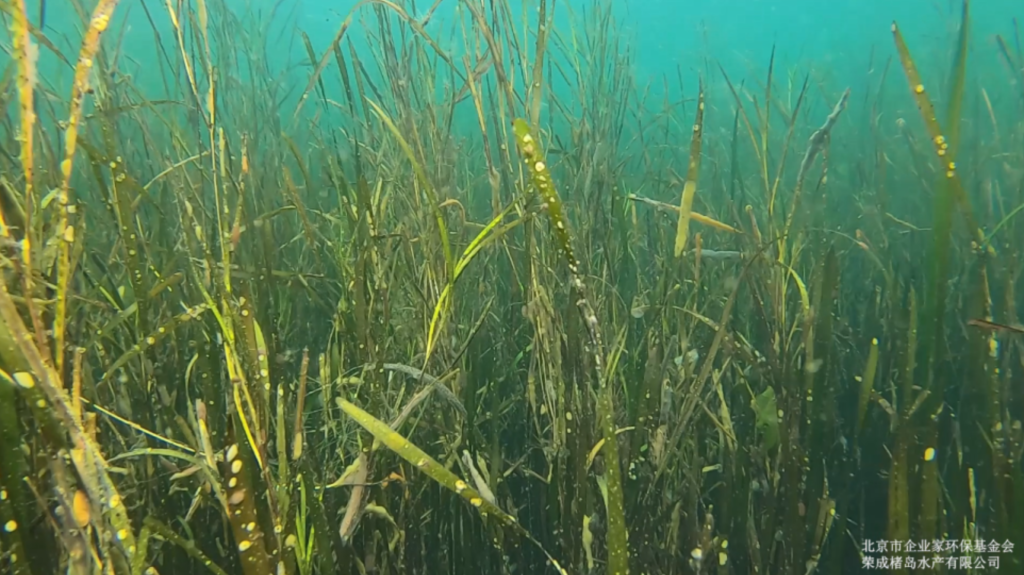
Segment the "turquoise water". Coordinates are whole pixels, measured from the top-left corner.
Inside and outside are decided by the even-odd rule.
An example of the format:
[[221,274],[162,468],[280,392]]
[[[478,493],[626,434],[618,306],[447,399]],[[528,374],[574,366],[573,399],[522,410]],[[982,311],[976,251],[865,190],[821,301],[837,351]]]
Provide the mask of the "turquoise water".
[[[882,62],[894,55],[889,25],[898,21],[911,48],[917,47],[919,65],[925,68],[949,62],[949,44],[960,8],[954,0],[879,0],[820,2],[813,0],[770,1],[762,0],[710,0],[697,2],[668,0],[628,1],[612,1],[612,13],[620,24],[623,43],[633,56],[638,82],[660,82],[664,75],[674,76],[678,68],[690,75],[703,72],[715,82],[717,63],[739,78],[763,76],[773,47],[780,69],[812,69],[838,83],[854,86],[879,75]],[[259,24],[272,20],[269,36],[274,40],[267,62],[274,72],[300,66],[306,56],[296,31],[305,31],[318,51],[328,45],[355,2],[334,2],[247,0],[227,3],[242,16],[247,29],[238,33],[254,33]],[[174,38],[164,2],[153,0],[122,2],[114,22],[125,19],[129,28],[123,32],[123,47],[135,63],[124,69],[144,85],[159,85],[150,66],[156,59],[153,31],[142,7],[147,7],[161,36],[166,40]],[[1013,0],[987,0],[972,3],[972,33],[975,41],[970,54],[977,74],[999,74],[999,66],[993,60],[996,33],[1012,40],[1015,18],[1023,18],[1021,6]],[[81,27],[65,0],[47,0],[46,25],[59,38]],[[556,3],[554,27],[562,31],[570,20],[570,13],[582,14],[593,7],[592,0],[573,0]],[[42,60],[47,79],[65,90],[71,73],[43,51]],[[452,31],[444,26],[455,13],[458,1],[445,0],[437,7],[429,31]],[[421,1],[408,8],[411,14],[425,15],[431,2]],[[26,0],[30,15],[39,14],[39,0]],[[445,46],[456,58],[461,54],[457,41]],[[511,2],[512,12],[522,15],[523,3]],[[537,3],[527,3],[526,14],[533,18]],[[362,34],[357,23],[352,34],[359,46]],[[305,72],[296,70],[296,82],[301,80]]]

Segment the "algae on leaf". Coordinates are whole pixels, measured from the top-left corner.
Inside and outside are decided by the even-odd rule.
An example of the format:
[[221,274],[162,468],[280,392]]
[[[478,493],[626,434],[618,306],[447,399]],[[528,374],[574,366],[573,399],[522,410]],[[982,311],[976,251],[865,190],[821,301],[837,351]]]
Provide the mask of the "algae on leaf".
[[761,437],[762,445],[765,451],[772,450],[779,442],[779,418],[775,390],[770,386],[751,400],[751,406],[755,414],[756,427]]
[[681,256],[686,246],[693,202],[695,196],[701,160],[701,153],[705,105],[704,98],[703,83],[699,89],[697,113],[692,133],[688,168],[681,199],[674,248],[674,256],[677,258]]

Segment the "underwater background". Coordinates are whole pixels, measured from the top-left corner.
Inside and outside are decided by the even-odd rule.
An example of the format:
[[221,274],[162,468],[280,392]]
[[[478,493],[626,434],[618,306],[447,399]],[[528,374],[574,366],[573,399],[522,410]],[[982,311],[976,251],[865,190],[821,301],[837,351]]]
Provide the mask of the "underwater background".
[[1024,6],[1008,0],[854,1],[406,0],[0,0],[0,446],[0,573],[142,574],[795,574],[1024,572],[1024,328],[1020,316],[1024,237]]

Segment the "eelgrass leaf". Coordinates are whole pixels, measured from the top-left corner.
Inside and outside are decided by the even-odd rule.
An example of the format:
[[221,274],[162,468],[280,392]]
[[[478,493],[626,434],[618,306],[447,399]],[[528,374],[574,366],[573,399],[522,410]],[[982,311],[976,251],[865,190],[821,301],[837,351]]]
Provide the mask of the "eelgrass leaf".
[[504,526],[510,528],[531,542],[541,551],[556,570],[562,575],[568,574],[560,565],[526,529],[519,524],[516,519],[486,499],[478,492],[407,439],[384,423],[350,402],[339,398],[338,405],[344,412],[372,435],[378,441],[444,487],[458,495],[468,502],[484,517],[493,517]]

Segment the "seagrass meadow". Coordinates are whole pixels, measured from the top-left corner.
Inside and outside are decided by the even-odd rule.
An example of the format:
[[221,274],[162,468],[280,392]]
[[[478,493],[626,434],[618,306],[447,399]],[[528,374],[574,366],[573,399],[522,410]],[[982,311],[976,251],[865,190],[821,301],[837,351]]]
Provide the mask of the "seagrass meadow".
[[[0,574],[343,574],[851,574],[874,561],[870,541],[989,541],[915,556],[999,557],[1001,572],[1024,573],[1024,329],[1019,322],[1024,243],[1024,52],[1018,22],[1009,13],[993,35],[974,35],[973,2],[950,0],[936,28],[912,36],[893,21],[853,82],[813,57],[785,64],[770,43],[742,66],[704,52],[657,76],[643,75],[617,0],[361,0],[337,8],[339,24],[325,36],[306,33],[297,3],[213,0],[0,0],[0,269]],[[921,567],[889,563],[894,572],[965,573],[941,560]],[[146,50],[126,45],[128,35],[149,37]],[[284,64],[283,46],[302,56]]]

